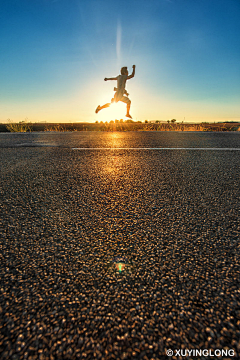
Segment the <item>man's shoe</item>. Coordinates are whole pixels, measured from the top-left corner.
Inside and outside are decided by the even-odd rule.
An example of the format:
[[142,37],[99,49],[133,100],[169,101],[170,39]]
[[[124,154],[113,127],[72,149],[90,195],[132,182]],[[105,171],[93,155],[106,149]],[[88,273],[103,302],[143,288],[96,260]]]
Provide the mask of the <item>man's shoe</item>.
[[95,113],[98,113],[101,109],[100,105],[99,104],[95,111]]
[[126,117],[130,118],[131,120],[132,118],[130,114],[126,114]]

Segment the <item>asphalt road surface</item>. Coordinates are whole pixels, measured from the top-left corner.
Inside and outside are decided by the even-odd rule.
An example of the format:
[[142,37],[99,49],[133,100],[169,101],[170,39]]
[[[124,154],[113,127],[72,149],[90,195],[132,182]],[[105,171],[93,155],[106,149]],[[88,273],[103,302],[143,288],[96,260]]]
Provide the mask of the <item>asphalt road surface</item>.
[[170,359],[179,359],[240,358],[240,270],[239,247],[240,223],[239,219],[240,133],[156,132],[80,133],[56,133],[0,134],[0,159],[1,163],[0,190],[1,203],[0,234],[0,359]]

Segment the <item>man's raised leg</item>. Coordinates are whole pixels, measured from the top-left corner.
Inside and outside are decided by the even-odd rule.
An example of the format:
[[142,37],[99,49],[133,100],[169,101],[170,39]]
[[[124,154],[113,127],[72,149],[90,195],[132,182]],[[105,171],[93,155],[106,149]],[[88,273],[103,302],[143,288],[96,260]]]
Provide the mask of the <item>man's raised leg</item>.
[[104,108],[106,108],[110,106],[111,104],[112,103],[108,103],[102,106],[98,105],[98,106],[95,111],[95,113],[97,113]]

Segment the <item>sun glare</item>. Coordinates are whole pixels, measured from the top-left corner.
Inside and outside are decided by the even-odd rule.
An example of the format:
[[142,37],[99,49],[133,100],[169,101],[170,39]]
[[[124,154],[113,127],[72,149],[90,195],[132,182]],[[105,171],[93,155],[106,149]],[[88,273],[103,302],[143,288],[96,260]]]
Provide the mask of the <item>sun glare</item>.
[[102,109],[97,115],[97,120],[100,121],[108,121],[118,119],[116,120],[124,119],[126,114],[126,104],[119,102],[117,103],[112,103],[109,108]]
[[125,264],[123,263],[116,263],[115,265],[118,271],[121,272],[124,270],[125,266]]

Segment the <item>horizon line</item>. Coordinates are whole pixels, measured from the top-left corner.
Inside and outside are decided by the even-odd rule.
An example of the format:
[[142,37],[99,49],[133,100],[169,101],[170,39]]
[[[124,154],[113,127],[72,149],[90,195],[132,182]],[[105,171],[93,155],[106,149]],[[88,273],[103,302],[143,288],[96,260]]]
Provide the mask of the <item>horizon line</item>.
[[72,150],[193,150],[216,151],[240,151],[240,148],[146,148],[142,147],[136,148],[121,148],[113,147],[111,148],[72,148]]

